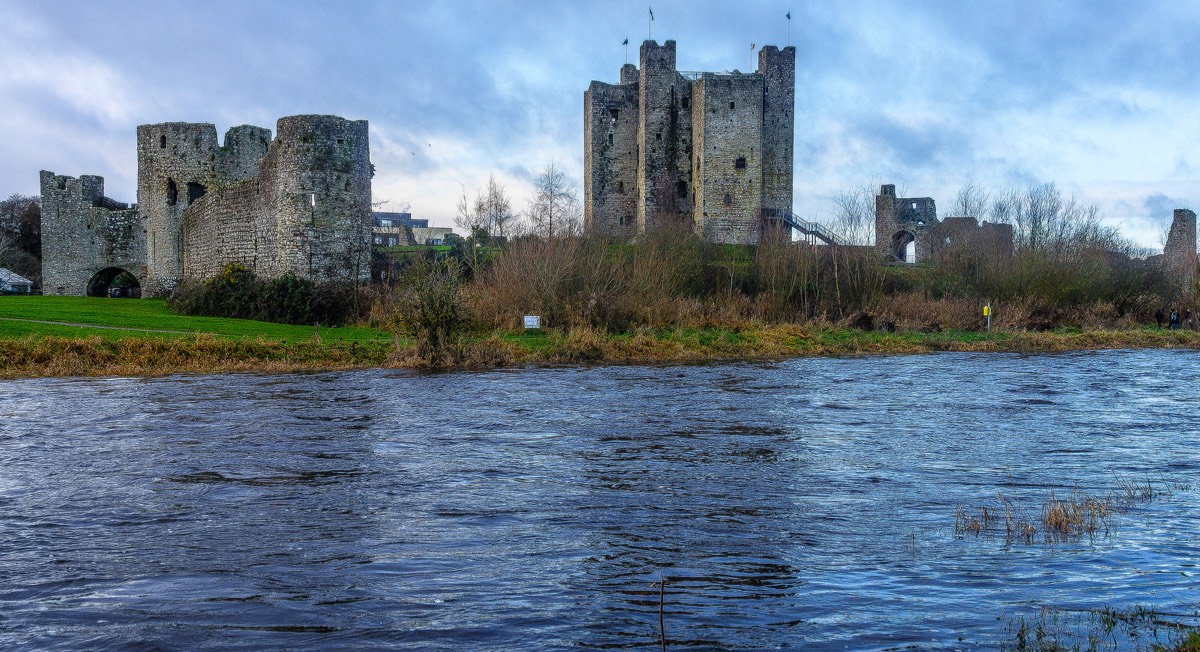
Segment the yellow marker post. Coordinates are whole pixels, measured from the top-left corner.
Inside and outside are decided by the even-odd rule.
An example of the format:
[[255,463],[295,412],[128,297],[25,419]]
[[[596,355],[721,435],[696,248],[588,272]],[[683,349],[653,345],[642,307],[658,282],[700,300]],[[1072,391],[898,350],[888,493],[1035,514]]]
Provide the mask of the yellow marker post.
[[987,331],[990,335],[991,312],[991,308],[990,303],[983,307],[983,314],[987,319]]

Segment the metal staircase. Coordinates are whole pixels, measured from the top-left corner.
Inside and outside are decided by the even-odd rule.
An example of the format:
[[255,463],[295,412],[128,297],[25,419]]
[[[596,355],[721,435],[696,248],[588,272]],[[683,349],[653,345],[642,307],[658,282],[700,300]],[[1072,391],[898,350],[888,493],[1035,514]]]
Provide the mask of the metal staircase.
[[801,240],[807,241],[814,244],[818,240],[828,245],[844,245],[844,239],[839,235],[824,225],[800,218],[787,209],[763,209],[763,218],[769,222],[781,222],[801,235]]

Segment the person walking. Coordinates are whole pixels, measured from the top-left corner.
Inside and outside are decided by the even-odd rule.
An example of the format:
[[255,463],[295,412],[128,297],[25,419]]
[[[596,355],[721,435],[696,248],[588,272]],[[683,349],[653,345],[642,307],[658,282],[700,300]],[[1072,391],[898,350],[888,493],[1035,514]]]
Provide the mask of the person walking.
[[1163,309],[1159,308],[1154,314],[1154,318],[1156,322],[1158,328],[1162,328],[1164,323],[1165,317]]

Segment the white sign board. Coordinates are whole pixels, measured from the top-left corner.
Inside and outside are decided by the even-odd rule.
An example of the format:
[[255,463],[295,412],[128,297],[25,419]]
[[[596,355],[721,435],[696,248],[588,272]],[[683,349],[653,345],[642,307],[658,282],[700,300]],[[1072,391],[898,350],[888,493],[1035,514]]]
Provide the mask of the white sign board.
[[528,330],[529,329],[540,329],[540,316],[534,315],[524,315],[524,328]]

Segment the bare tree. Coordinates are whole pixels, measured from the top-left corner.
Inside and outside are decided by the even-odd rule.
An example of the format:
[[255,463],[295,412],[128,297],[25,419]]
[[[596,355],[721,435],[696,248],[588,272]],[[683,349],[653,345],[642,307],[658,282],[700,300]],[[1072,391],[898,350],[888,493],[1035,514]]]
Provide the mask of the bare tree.
[[1131,249],[1130,243],[1121,236],[1117,227],[1104,225],[1098,204],[1080,201],[1074,197],[1065,198],[1054,183],[1033,184],[1024,189],[1008,189],[992,194],[970,182],[957,193],[954,211],[973,216],[989,221],[1014,225],[1015,246],[1021,250],[1059,256],[1085,250],[1104,250],[1124,252]]
[[832,225],[832,229],[842,238],[845,245],[870,245],[874,242],[875,230],[875,195],[877,184],[868,182],[849,189],[834,196],[835,211]]
[[559,236],[576,235],[582,230],[582,209],[575,186],[570,183],[564,173],[555,162],[549,161],[535,181],[535,195],[530,203],[528,211],[529,218],[537,234],[553,238],[557,232]]
[[516,216],[511,207],[511,201],[504,187],[495,180],[494,175],[490,175],[486,191],[482,196],[482,201],[479,206],[491,235],[506,237],[511,223],[515,220]]
[[969,181],[957,191],[954,202],[949,213],[943,214],[943,217],[958,216],[975,217],[982,221],[992,221],[991,214],[994,205],[991,194],[984,188],[973,181]]

